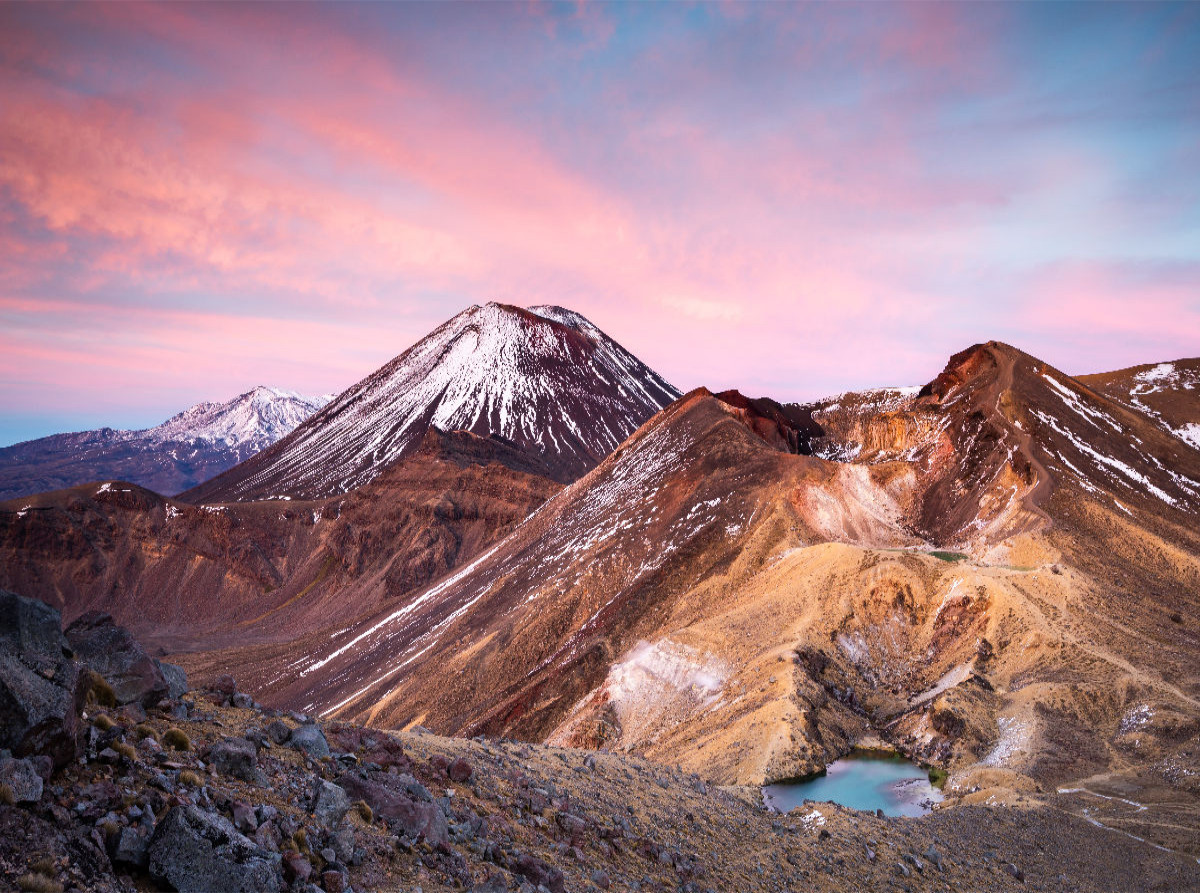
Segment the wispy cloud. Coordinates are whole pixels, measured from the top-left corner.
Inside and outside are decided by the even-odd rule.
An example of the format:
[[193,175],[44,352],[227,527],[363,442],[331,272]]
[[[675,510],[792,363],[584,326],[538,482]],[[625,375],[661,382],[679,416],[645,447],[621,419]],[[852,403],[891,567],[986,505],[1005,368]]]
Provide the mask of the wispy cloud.
[[0,20],[0,412],[14,419],[50,409],[64,417],[111,405],[115,423],[147,423],[191,400],[230,395],[260,381],[315,392],[342,389],[467,304],[489,300],[574,305],[685,389],[701,383],[796,399],[849,387],[928,380],[951,352],[973,341],[999,336],[1076,372],[1195,353],[1200,285],[1200,63],[1200,22],[1192,6],[754,5],[28,5],[3,5]]

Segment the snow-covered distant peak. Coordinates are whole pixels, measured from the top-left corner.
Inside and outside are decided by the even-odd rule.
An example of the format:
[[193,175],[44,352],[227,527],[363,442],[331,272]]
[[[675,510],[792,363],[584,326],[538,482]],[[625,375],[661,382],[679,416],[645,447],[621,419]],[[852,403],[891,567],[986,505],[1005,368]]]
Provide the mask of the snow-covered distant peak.
[[145,438],[154,442],[202,440],[228,446],[244,445],[260,450],[282,438],[329,401],[329,396],[311,397],[291,391],[265,386],[257,386],[225,403],[202,402],[141,433]]

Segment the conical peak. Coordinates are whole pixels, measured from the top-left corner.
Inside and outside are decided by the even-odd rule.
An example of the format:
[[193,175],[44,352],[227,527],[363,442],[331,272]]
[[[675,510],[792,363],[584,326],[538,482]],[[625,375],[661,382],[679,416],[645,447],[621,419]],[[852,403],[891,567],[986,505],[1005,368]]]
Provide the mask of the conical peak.
[[538,308],[536,312],[497,302],[471,305],[340,396],[330,408],[300,428],[284,443],[189,496],[205,500],[254,499],[278,495],[317,497],[348,490],[370,481],[386,466],[419,449],[428,427],[499,437],[550,468],[557,481],[569,482],[592,468],[643,422],[679,395],[674,388],[583,317],[563,308]]

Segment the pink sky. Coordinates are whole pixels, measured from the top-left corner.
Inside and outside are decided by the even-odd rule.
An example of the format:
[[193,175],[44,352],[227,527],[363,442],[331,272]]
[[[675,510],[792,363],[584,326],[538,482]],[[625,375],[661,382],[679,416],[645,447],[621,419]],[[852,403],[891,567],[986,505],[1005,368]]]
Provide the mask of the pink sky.
[[785,5],[83,5],[5,5],[0,17],[0,443],[93,425],[147,426],[200,399],[226,399],[260,383],[314,393],[341,391],[472,302],[559,303],[582,312],[684,390],[701,384],[794,401],[858,387],[926,382],[957,349],[998,337],[1075,373],[1200,354],[1200,27],[1195,6]]

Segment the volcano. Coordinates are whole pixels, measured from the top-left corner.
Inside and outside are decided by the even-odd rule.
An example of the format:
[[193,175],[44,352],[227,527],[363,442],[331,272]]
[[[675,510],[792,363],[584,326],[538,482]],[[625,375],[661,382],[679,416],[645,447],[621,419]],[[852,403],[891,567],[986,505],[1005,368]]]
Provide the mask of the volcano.
[[346,492],[374,480],[384,468],[417,450],[429,428],[494,438],[523,452],[540,465],[545,475],[559,482],[571,482],[594,467],[640,425],[678,396],[677,390],[581,315],[559,307],[522,308],[493,303],[468,308],[340,396],[276,445],[213,480],[180,495],[194,504],[285,498],[320,498]]

